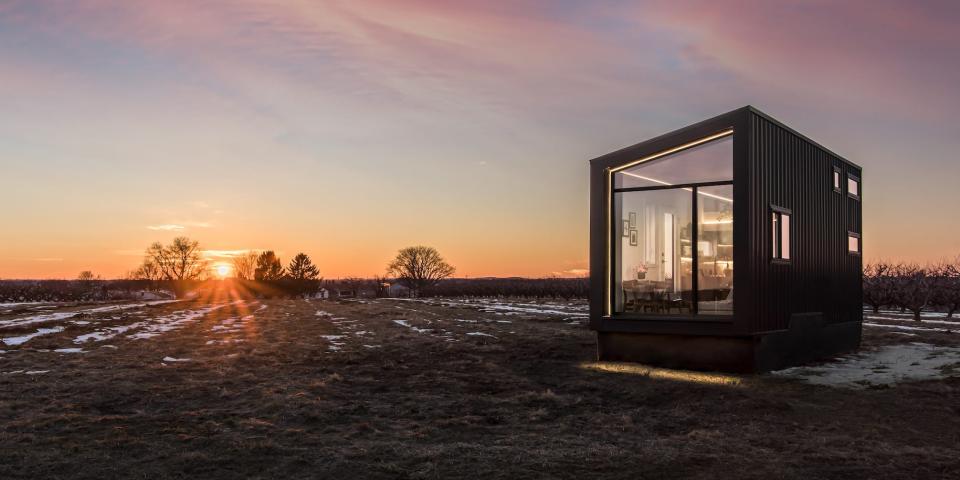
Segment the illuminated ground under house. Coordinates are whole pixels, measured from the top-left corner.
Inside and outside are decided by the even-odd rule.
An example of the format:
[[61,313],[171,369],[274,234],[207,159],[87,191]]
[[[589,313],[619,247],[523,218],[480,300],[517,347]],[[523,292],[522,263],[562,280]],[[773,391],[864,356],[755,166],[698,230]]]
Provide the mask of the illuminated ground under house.
[[858,348],[861,336],[862,310],[861,225],[862,169],[761,112],[748,106],[591,160],[590,226],[591,240],[590,326],[598,332],[598,353],[601,360],[625,360],[678,368],[747,372],[767,371]]

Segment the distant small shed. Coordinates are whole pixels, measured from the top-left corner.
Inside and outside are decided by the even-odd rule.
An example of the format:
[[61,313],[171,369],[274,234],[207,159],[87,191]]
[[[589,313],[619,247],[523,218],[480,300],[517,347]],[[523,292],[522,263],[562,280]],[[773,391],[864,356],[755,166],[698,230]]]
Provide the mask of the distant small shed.
[[405,298],[411,296],[411,290],[407,287],[398,282],[392,282],[387,289],[388,297],[395,298]]

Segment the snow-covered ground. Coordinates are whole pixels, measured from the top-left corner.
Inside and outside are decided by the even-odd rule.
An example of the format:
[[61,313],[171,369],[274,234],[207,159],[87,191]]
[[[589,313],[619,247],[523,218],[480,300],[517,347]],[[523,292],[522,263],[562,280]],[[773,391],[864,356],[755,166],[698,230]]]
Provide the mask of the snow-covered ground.
[[48,328],[39,328],[33,333],[19,336],[3,338],[3,343],[9,346],[15,346],[23,344],[34,338],[45,335],[62,332],[65,327],[59,326]]
[[[923,311],[921,316],[923,320],[939,319],[943,319],[951,320],[960,324],[960,314],[956,314],[950,319],[947,318],[948,313],[943,312],[927,311]],[[913,319],[913,312],[901,312],[900,310],[884,309],[880,309],[878,313],[887,317],[900,318],[911,320]],[[871,308],[864,308],[864,315],[876,315]]]
[[170,314],[147,319],[127,325],[108,327],[76,337],[73,341],[79,345],[90,341],[99,342],[110,339],[130,331],[137,331],[128,337],[134,339],[145,339],[154,337],[170,331],[176,330],[196,321],[211,312],[232,305],[243,304],[243,299],[230,303],[224,303],[198,309],[177,311]]
[[454,307],[468,307],[475,308],[483,312],[501,315],[520,315],[524,314],[575,317],[587,317],[589,308],[586,303],[562,302],[551,302],[537,303],[518,301],[505,301],[497,299],[478,298],[450,299],[427,298],[421,299],[406,299],[394,298],[384,300],[397,301],[416,302]]
[[960,369],[960,348],[935,346],[927,343],[914,342],[909,344],[889,345],[840,357],[834,361],[814,366],[801,366],[774,372],[774,375],[796,378],[812,384],[849,388],[865,388],[875,385],[887,385],[910,381],[941,379],[951,375],[954,368]]
[[80,315],[87,314],[91,315],[100,313],[117,312],[126,310],[137,309],[152,305],[157,305],[174,302],[177,300],[158,300],[148,302],[129,304],[111,305],[100,307],[36,315],[31,315],[4,320],[0,320],[0,328],[12,327],[16,327],[33,324],[54,322]]
[[941,332],[945,333],[958,331],[958,329],[940,328],[920,327],[907,325],[893,324],[884,324],[869,322],[864,322],[862,326],[869,328],[880,328],[913,332]]

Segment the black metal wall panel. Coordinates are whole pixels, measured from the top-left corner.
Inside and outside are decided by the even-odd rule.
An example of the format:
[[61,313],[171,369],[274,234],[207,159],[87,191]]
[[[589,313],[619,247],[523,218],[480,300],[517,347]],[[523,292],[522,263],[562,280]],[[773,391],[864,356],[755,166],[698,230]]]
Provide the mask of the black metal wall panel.
[[[861,178],[861,200],[862,196],[862,176],[859,168],[754,110],[750,116],[750,146],[748,156],[748,218],[735,220],[748,222],[748,266],[752,287],[738,299],[737,315],[746,315],[753,333],[788,329],[791,315],[801,313],[821,313],[828,324],[862,320],[862,256],[849,254],[847,247],[847,231],[861,233],[861,201],[848,196],[846,190],[846,174],[851,173]],[[788,264],[772,261],[771,206],[791,209],[791,258]],[[842,176],[841,194],[833,190],[833,167],[840,168]],[[738,264],[735,268],[738,273],[744,271]]]

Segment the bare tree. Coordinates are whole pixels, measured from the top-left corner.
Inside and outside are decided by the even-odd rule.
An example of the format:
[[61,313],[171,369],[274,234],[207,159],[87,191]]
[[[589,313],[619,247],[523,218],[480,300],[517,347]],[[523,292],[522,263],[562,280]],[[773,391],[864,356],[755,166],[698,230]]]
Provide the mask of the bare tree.
[[953,318],[954,313],[960,310],[960,256],[951,262],[941,262],[935,269],[936,273],[934,283],[933,302],[946,310],[947,318]]
[[894,268],[895,278],[895,287],[893,298],[898,306],[913,313],[914,320],[920,321],[922,311],[928,307],[932,296],[933,289],[931,276],[928,269],[917,264],[899,264]]
[[409,288],[414,296],[418,296],[423,289],[434,285],[438,282],[453,275],[455,268],[446,262],[435,248],[423,246],[414,246],[405,248],[399,251],[395,259],[389,264],[387,269],[389,274],[394,277],[403,285]]
[[128,278],[136,280],[145,280],[156,281],[163,280],[163,274],[154,262],[150,258],[146,258],[142,264],[135,270],[129,273]]
[[280,260],[273,251],[264,251],[258,256],[254,276],[255,280],[262,281],[270,281],[282,279],[285,272]]
[[160,278],[167,280],[197,280],[209,276],[209,262],[203,258],[199,243],[186,237],[176,237],[171,244],[165,246],[159,242],[155,242],[147,249],[144,267],[148,263],[152,264],[159,272]]
[[250,280],[254,279],[256,264],[259,254],[256,252],[251,250],[237,256],[232,259],[232,265],[236,278],[244,280]]
[[890,264],[884,262],[870,263],[864,267],[863,288],[864,303],[871,306],[874,313],[878,313],[882,306],[894,303],[893,295],[894,283],[894,279],[892,276],[892,268]]
[[96,278],[92,271],[88,270],[84,270],[86,271],[81,271],[78,275],[77,279],[81,281],[88,282],[93,280]]

